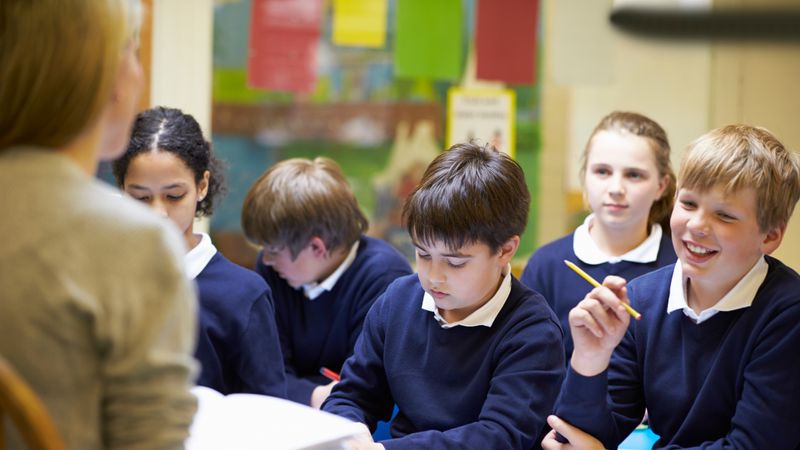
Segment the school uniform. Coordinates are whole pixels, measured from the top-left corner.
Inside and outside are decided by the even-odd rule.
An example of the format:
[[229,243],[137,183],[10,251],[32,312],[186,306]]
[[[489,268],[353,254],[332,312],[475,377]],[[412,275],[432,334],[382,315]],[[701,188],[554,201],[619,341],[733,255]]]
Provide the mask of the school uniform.
[[216,250],[207,234],[202,234],[201,242],[186,255],[188,277],[196,279],[200,303],[199,338],[195,355],[201,364],[201,371],[196,384],[214,389],[224,394],[239,393],[253,393],[286,398],[286,382],[270,289],[256,273],[232,263]]
[[373,303],[392,281],[401,276],[412,273],[406,258],[387,243],[379,239],[363,236],[351,247],[347,257],[334,273],[317,285],[295,289],[282,279],[272,267],[264,265],[260,253],[257,262],[257,270],[271,287],[274,296],[277,325],[286,369],[288,399],[309,405],[313,388],[331,382],[319,373],[322,366],[338,372],[350,354],[360,333],[365,315]]
[[543,298],[507,274],[495,296],[461,322],[448,323],[439,315],[432,298],[424,292],[416,275],[401,278],[391,285],[370,311],[354,353],[344,366],[341,380],[323,405],[323,410],[366,424],[373,431],[377,420],[388,420],[395,404],[399,410],[390,427],[391,439],[380,442],[388,449],[448,448],[479,449],[538,449],[547,416],[551,411],[564,375],[563,334],[554,315]]
[[800,448],[800,365],[796,354],[800,344],[800,276],[776,259],[766,256],[714,307],[697,315],[687,305],[680,262],[639,278],[627,286],[632,305],[642,314],[642,320],[634,321],[612,356],[608,370],[593,377],[583,377],[569,370],[557,408],[557,415],[600,439],[607,448],[614,448],[636,427],[647,407],[650,426],[661,438],[655,447],[672,449],[691,447],[761,449],[775,450]]
[[565,332],[565,346],[567,362],[572,353],[573,347],[568,320],[569,311],[582,300],[592,287],[564,264],[564,260],[569,260],[600,282],[607,276],[614,275],[630,280],[676,261],[676,256],[669,233],[663,233],[661,226],[654,223],[647,239],[633,250],[619,257],[610,257],[600,250],[589,234],[589,227],[594,217],[592,213],[574,233],[542,246],[530,258],[520,280],[526,286],[542,294],[553,309]]

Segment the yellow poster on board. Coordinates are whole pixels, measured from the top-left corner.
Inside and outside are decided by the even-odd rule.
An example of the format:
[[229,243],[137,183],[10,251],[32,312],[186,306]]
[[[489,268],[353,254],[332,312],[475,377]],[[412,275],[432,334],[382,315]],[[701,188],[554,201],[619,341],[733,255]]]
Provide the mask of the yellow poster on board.
[[507,89],[472,89],[453,87],[448,90],[447,139],[447,147],[460,142],[474,142],[481,145],[488,144],[503,152],[507,153],[513,157],[515,153],[515,91]]
[[386,37],[387,9],[388,0],[333,0],[333,23],[332,40],[335,45],[369,47],[375,48],[384,46]]

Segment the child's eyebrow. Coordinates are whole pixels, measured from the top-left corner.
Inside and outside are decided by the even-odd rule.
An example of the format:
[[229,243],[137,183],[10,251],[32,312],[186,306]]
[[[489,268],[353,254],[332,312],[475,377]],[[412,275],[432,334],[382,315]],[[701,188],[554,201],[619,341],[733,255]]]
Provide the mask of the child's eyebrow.
[[[452,253],[445,253],[441,255],[444,257],[465,258],[469,258],[473,256],[471,255],[464,254],[459,251],[456,251]],[[429,252],[429,250],[419,243],[414,241],[412,241],[413,245],[419,249],[426,252]]]
[[472,256],[470,255],[464,254],[460,252],[456,252],[454,253],[446,253],[442,255],[445,257],[465,258],[468,258]]
[[180,182],[175,182],[177,183],[170,184],[163,187],[163,189],[170,189],[183,187],[187,184],[186,183]]
[[[186,183],[181,182],[177,182],[162,187],[161,189],[169,190],[170,189],[185,187]],[[149,188],[141,185],[135,184],[131,184],[128,186],[130,189],[145,190],[149,190]]]

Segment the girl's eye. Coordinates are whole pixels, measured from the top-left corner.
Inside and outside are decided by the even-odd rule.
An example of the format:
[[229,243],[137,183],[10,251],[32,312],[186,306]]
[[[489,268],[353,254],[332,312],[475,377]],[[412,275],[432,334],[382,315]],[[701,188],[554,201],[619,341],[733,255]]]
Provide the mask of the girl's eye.
[[151,197],[147,196],[133,196],[134,199],[138,201],[145,202],[149,201]]
[[679,202],[681,203],[681,205],[686,209],[694,209],[696,206],[695,202],[683,200]]
[[734,221],[737,219],[733,216],[723,212],[719,212],[718,215],[723,221],[730,222]]
[[185,195],[186,194],[183,194],[179,195],[167,195],[167,198],[172,201],[174,201],[181,200]]
[[419,251],[417,251],[417,257],[421,258],[422,259],[426,259],[424,260],[430,259],[430,255]]
[[467,261],[448,261],[448,265],[453,268],[460,268],[465,266],[466,262]]
[[602,176],[609,175],[611,171],[605,168],[598,168],[594,170],[594,173]]
[[638,172],[631,172],[627,174],[627,177],[634,180],[639,180],[644,178],[643,174]]

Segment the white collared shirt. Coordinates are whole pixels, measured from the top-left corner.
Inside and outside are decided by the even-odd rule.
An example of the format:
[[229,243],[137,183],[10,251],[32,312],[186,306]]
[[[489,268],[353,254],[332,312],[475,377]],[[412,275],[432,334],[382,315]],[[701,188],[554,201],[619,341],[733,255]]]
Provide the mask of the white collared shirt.
[[350,267],[355,259],[359,245],[359,241],[356,241],[351,248],[349,254],[333,273],[320,283],[312,283],[301,285],[306,296],[309,300],[313,300],[323,293],[332,289],[345,271]]
[[185,255],[185,265],[188,276],[190,280],[194,280],[202,271],[206,267],[210,260],[217,252],[217,250],[211,241],[210,236],[205,233],[200,233],[201,238],[200,242]]
[[662,227],[658,224],[653,224],[649,235],[640,245],[621,256],[610,256],[601,250],[592,238],[589,232],[591,224],[595,216],[591,213],[575,231],[573,237],[573,250],[578,259],[587,264],[597,265],[607,263],[614,264],[623,261],[639,263],[649,263],[657,260],[662,234]]
[[667,310],[668,314],[679,309],[697,324],[704,322],[721,311],[733,311],[738,309],[751,307],[758,289],[766,278],[769,266],[761,256],[747,274],[742,277],[736,285],[713,306],[703,311],[698,315],[688,306],[686,291],[687,285],[684,279],[680,260],[676,262],[671,281]]
[[441,327],[446,329],[458,326],[473,327],[480,326],[491,327],[494,321],[504,305],[510,294],[511,288],[511,267],[509,263],[503,271],[504,278],[494,296],[478,309],[460,321],[449,323],[440,315],[438,309],[432,296],[426,292],[423,297],[421,308],[427,311],[433,312],[434,316]]

